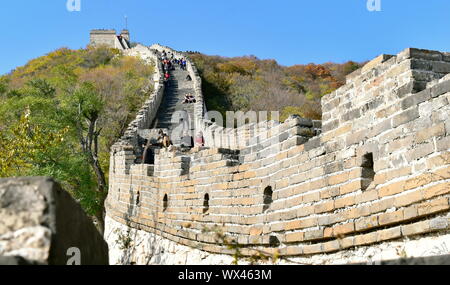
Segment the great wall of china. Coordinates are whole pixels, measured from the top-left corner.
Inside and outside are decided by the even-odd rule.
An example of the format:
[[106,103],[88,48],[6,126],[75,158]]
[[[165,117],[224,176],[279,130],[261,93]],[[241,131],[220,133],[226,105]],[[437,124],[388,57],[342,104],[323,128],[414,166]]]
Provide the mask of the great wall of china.
[[[392,257],[399,257],[398,246],[402,244],[407,255],[418,255],[439,245],[450,246],[449,224],[450,220],[450,75],[450,54],[416,49],[407,49],[395,56],[382,55],[348,76],[346,85],[322,98],[323,121],[319,122],[292,116],[281,125],[273,121],[247,125],[238,129],[223,128],[207,119],[199,75],[193,63],[188,59],[186,72],[177,73],[171,80],[194,92],[197,101],[187,113],[192,123],[188,129],[203,132],[207,146],[186,151],[157,151],[154,165],[141,164],[139,158],[142,154],[142,136],[155,126],[154,120],[164,111],[161,107],[166,96],[174,96],[174,91],[167,92],[162,82],[162,67],[158,58],[162,51],[170,52],[179,58],[187,55],[159,45],[148,47],[139,45],[124,52],[157,63],[158,68],[153,79],[155,85],[154,92],[120,140],[112,148],[111,155],[105,238],[110,248],[110,263],[115,264],[230,264],[236,249],[230,248],[208,229],[217,227],[226,239],[234,240],[243,256],[254,256],[262,252],[280,257],[278,263],[304,263],[363,262],[377,254],[392,253]],[[186,83],[185,74],[191,74],[192,81]]]

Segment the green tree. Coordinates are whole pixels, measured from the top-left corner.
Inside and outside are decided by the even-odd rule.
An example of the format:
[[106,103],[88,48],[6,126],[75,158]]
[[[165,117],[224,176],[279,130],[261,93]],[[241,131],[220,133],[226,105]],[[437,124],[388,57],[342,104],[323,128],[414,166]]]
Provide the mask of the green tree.
[[[84,82],[76,89],[73,95],[69,97],[66,113],[70,116],[67,116],[75,130],[81,147],[81,150],[95,174],[97,185],[97,190],[98,204],[103,206],[107,193],[107,186],[106,177],[99,159],[99,140],[102,130],[99,123],[100,118],[104,110],[105,104],[101,96],[97,91],[93,83],[88,82]],[[104,211],[103,207],[99,207],[95,214],[96,221],[100,231],[103,232],[104,228]]]
[[47,155],[52,149],[57,147],[64,142],[64,136],[68,129],[64,129],[58,132],[51,132],[38,125],[32,124],[30,120],[30,111],[27,110],[18,123],[14,124],[10,129],[0,134],[0,177],[7,177],[20,175],[40,162],[43,158],[47,159],[51,156]]

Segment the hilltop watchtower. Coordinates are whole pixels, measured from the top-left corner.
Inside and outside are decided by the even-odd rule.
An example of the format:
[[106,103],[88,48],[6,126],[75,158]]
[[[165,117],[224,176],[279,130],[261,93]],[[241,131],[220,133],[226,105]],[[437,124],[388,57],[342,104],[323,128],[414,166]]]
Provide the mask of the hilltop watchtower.
[[96,30],[91,30],[90,35],[90,45],[106,45],[112,48],[116,48],[121,50],[130,49],[130,34],[128,30],[124,30],[119,34],[116,33],[116,30],[112,29],[111,30],[99,29],[94,29]]

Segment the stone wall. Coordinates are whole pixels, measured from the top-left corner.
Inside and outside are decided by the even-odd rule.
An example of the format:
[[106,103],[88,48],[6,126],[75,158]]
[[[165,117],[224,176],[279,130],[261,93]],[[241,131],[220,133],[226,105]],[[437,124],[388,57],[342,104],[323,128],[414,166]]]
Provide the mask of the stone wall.
[[108,265],[108,246],[90,219],[84,212],[79,204],[55,182],[48,178],[20,178],[0,179],[0,258],[0,263],[15,264],[36,264],[65,265],[74,254],[70,249],[76,248],[79,252],[79,260],[81,265]]
[[[257,135],[249,134],[245,137],[236,130],[220,130],[218,136],[212,128],[218,128],[203,118],[205,111],[204,104],[196,106],[196,122],[205,132],[206,140],[215,143],[208,148],[195,148],[188,153],[162,151],[157,153],[155,165],[134,165],[135,156],[130,148],[113,153],[109,193],[107,201],[107,214],[111,219],[128,227],[155,235],[182,245],[217,254],[233,254],[233,250],[224,245],[222,238],[240,245],[242,255],[252,256],[262,251],[267,254],[277,254],[283,257],[312,255],[336,252],[369,245],[445,231],[449,228],[449,218],[440,214],[449,212],[450,174],[450,77],[449,54],[408,48],[396,56],[381,56],[347,77],[347,85],[322,98],[323,128],[320,132],[320,123],[292,116],[284,124],[271,124]],[[236,138],[246,138],[244,147],[232,142],[234,132]],[[218,225],[215,234],[209,230]]]
[[130,56],[136,56],[140,57],[149,63],[155,65],[155,72],[153,78],[150,78],[150,84],[153,84],[153,91],[149,98],[138,112],[136,118],[129,125],[123,136],[120,139],[112,148],[111,159],[111,169],[113,172],[117,168],[127,169],[132,162],[126,161],[124,157],[116,153],[125,153],[129,152],[134,153],[139,147],[139,138],[138,131],[141,129],[149,129],[156,115],[162,100],[164,93],[163,74],[164,76],[162,65],[158,57],[157,53],[142,45],[138,44],[137,46],[124,52],[125,55]]
[[126,30],[122,31],[121,36],[116,35],[116,30],[92,30],[90,33],[90,45],[105,45],[109,47],[114,48],[121,50],[126,50],[130,48],[130,33]]
[[[109,257],[111,265],[127,265],[132,264],[143,265],[229,265],[237,263],[241,265],[250,264],[250,260],[244,257],[235,258],[229,255],[209,253],[195,248],[184,246],[155,234],[129,227],[108,217],[105,224],[107,224],[105,236],[110,247]],[[354,264],[370,265],[389,264],[448,264],[450,256],[448,254],[450,247],[450,233],[431,234],[425,237],[417,236],[402,240],[396,240],[368,246],[361,246],[328,254],[317,254],[309,257],[295,256],[286,258],[270,259],[258,262],[259,264],[272,265],[331,265]],[[432,258],[439,255],[441,259]],[[125,239],[128,243],[124,244]]]

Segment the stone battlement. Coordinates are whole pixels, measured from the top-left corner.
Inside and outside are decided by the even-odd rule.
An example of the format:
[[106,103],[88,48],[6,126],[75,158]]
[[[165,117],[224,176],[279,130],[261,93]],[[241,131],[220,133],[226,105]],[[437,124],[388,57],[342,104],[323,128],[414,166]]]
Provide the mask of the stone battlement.
[[116,30],[112,29],[95,29],[90,31],[90,45],[105,45],[109,47],[114,48],[121,50],[125,50],[130,48],[130,34],[128,30],[124,30],[118,35],[116,34]]
[[[253,255],[261,251],[282,256],[305,256],[342,251],[356,247],[449,230],[450,158],[450,77],[450,59],[447,53],[414,49],[407,49],[395,56],[383,55],[368,63],[362,68],[347,76],[347,84],[322,98],[323,122],[294,117],[281,124],[272,122],[262,123],[256,134],[250,132],[256,128],[246,125],[241,130],[221,128],[204,117],[207,112],[201,92],[201,80],[193,63],[188,59],[188,66],[199,101],[195,106],[194,118],[196,130],[203,130],[207,144],[205,148],[195,148],[188,152],[162,150],[156,153],[155,165],[135,165],[136,153],[132,140],[123,140],[114,146],[111,154],[110,187],[107,202],[107,217],[111,221],[110,232],[114,223],[210,253],[233,254],[232,250],[216,239],[207,229],[219,224],[224,236],[234,240],[240,245],[242,255]],[[145,107],[130,127],[134,135],[141,128],[148,128],[158,104],[151,108]],[[152,49],[159,50],[168,48],[156,45]],[[238,138],[245,141],[244,145],[236,143]]]

